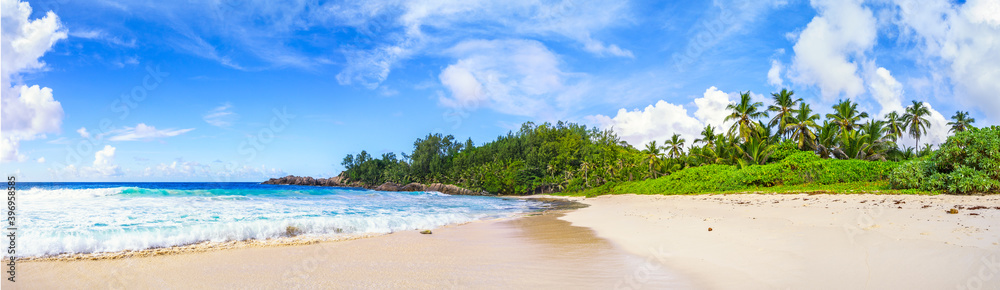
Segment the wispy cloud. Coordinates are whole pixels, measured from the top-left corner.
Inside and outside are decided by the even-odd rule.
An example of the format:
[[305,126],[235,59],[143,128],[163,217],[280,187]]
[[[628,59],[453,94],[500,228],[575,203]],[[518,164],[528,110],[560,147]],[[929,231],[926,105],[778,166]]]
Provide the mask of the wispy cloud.
[[213,109],[203,116],[203,120],[213,126],[224,128],[230,127],[238,118],[237,114],[233,112],[233,108],[232,104],[227,102],[220,106]]
[[177,136],[193,130],[195,128],[181,129],[157,129],[153,126],[149,126],[143,123],[139,123],[134,127],[127,127],[106,133],[112,136],[107,139],[113,141],[148,141],[150,140]]

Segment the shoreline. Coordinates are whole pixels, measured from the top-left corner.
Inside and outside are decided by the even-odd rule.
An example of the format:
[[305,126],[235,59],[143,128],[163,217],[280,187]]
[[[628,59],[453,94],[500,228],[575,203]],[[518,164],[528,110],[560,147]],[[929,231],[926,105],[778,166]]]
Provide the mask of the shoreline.
[[613,288],[625,282],[625,278],[641,270],[648,289],[677,288],[693,288],[692,284],[665,268],[628,253],[606,240],[599,238],[588,228],[573,226],[559,218],[566,211],[547,211],[539,214],[504,220],[492,220],[440,227],[428,235],[413,231],[403,231],[370,238],[324,243],[277,247],[226,249],[198,253],[101,260],[55,261],[33,261],[18,264],[18,283],[4,282],[4,287],[56,288],[60,280],[72,279],[85,288],[103,288],[114,287],[141,288],[165,285],[181,288],[225,288],[251,285],[264,288],[320,287],[325,288],[517,288],[536,287]]
[[[194,253],[236,249],[292,246],[307,245],[321,243],[331,243],[376,237],[393,234],[394,232],[388,233],[369,233],[337,234],[332,236],[314,235],[285,236],[265,239],[232,240],[219,242],[205,241],[189,244],[133,250],[126,250],[110,252],[78,253],[64,253],[52,255],[24,257],[16,258],[17,262],[64,261],[93,260],[108,260]],[[525,196],[519,197],[497,196],[497,198],[512,198],[542,202],[545,204],[544,208],[539,210],[513,214],[512,216],[470,221],[445,225],[438,228],[451,227],[480,222],[499,222],[548,213],[564,213],[570,210],[586,207],[586,205],[567,198],[548,196]],[[426,229],[413,229],[408,231],[420,231]]]

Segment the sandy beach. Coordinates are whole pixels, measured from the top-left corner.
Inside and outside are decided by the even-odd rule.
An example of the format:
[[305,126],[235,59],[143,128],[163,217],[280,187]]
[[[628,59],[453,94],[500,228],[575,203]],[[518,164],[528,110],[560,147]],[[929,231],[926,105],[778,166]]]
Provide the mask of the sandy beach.
[[[410,230],[371,238],[296,246],[233,249],[146,257],[88,261],[26,261],[18,264],[18,283],[3,282],[4,289],[54,289],[70,280],[79,288],[507,288],[667,289],[1000,289],[1000,196],[790,195],[738,195],[652,196],[623,195],[573,199],[591,206],[564,213],[553,212],[511,220],[477,222],[435,229],[430,236]],[[954,207],[958,214],[946,213]]]
[[[582,200],[592,206],[566,214],[565,219],[576,225],[594,229],[599,236],[612,241],[632,253],[649,257],[659,255],[669,268],[711,289],[1000,289],[1000,196],[809,195],[772,195],[740,194],[734,195],[659,196],[604,196]],[[957,214],[946,213],[953,208],[959,209]]]

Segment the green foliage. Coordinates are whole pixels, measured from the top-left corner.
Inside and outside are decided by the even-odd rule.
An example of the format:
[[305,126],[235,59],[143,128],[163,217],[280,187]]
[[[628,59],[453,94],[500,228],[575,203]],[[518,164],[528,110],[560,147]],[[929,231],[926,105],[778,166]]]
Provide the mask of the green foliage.
[[789,140],[782,142],[776,146],[773,153],[770,157],[770,160],[774,162],[780,161],[791,155],[798,153],[803,151],[798,149],[798,145],[796,142]]
[[654,179],[622,183],[585,191],[584,195],[595,195],[617,193],[655,194],[685,194],[749,190],[779,186],[788,186],[810,184],[827,185],[849,183],[885,182],[899,163],[893,162],[853,160],[822,159],[813,152],[801,151],[790,155],[780,162],[763,165],[750,165],[742,168],[726,165],[708,165],[683,169],[670,175]]
[[965,131],[958,132],[947,140],[936,153],[931,154],[922,161],[911,161],[903,165],[893,173],[890,180],[893,188],[904,189],[939,190],[954,193],[1000,193],[1000,127],[994,126],[980,129],[971,128]]
[[928,172],[932,171],[933,167],[933,163],[927,161],[917,160],[913,160],[902,164],[891,173],[889,179],[893,188],[901,189],[914,188],[921,188],[921,185],[927,181],[928,176]]
[[[727,120],[733,122],[727,133],[717,134],[715,128],[708,126],[689,144],[678,133],[665,140],[652,140],[641,151],[621,140],[613,132],[571,123],[541,124],[527,123],[493,141],[477,146],[469,139],[462,143],[450,135],[430,134],[415,141],[412,153],[398,158],[391,152],[375,158],[365,151],[344,157],[345,176],[350,180],[373,186],[389,181],[399,183],[418,182],[427,183],[438,182],[501,194],[523,194],[584,191],[588,194],[637,193],[681,194],[832,185],[877,183],[895,190],[966,192],[1000,192],[1000,126],[976,129],[966,114],[957,113],[953,125],[956,133],[936,152],[929,146],[900,149],[896,141],[905,133],[920,139],[927,125],[925,104],[916,102],[901,116],[895,112],[886,115],[885,120],[871,118],[850,100],[840,101],[819,125],[820,118],[803,100],[793,98],[791,90],[773,94],[775,104],[762,111],[763,103],[753,102],[749,92],[742,93],[739,102],[729,105]],[[775,114],[767,125],[762,120],[770,112]]]
[[994,126],[980,129],[973,129],[959,132],[949,138],[940,148],[934,158],[938,171],[943,172],[950,172],[959,166],[963,166],[982,171],[991,173],[990,177],[1000,181],[1000,127]]

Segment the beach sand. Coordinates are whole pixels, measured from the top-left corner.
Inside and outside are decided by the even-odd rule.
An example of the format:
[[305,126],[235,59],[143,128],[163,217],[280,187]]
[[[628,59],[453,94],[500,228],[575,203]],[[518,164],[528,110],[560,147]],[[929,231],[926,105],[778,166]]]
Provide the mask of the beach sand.
[[[454,288],[737,289],[1000,289],[1000,196],[796,195],[731,195],[657,196],[620,195],[573,199],[591,206],[563,214],[554,212],[510,220],[477,222],[435,229],[429,236],[409,231],[362,239],[294,246],[229,249],[155,256],[89,261],[28,261],[17,264],[18,283],[3,282],[3,289],[92,288]],[[958,215],[945,212],[956,207]]]
[[571,226],[568,222],[556,218],[561,214],[550,212],[545,214],[510,220],[477,222],[440,228],[427,235],[414,231],[407,231],[369,238],[307,245],[234,249],[146,257],[75,261],[28,261],[18,264],[16,284],[4,281],[3,289],[63,289],[65,284],[77,288],[172,288],[176,289],[239,288],[299,289],[304,288],[389,288],[458,289],[503,288],[508,289],[551,288],[609,289],[625,283],[626,277],[639,273],[648,283],[646,289],[683,288],[695,287],[670,272],[657,261],[647,261],[626,252],[607,241],[596,237],[591,229]]
[[[592,228],[601,236],[637,255],[661,257],[669,268],[710,289],[1000,289],[1000,196],[811,195],[774,195],[741,194],[735,195],[659,196],[604,196],[582,200],[591,206],[567,214],[564,218],[574,225]],[[946,213],[953,208],[958,209],[958,214]]]

